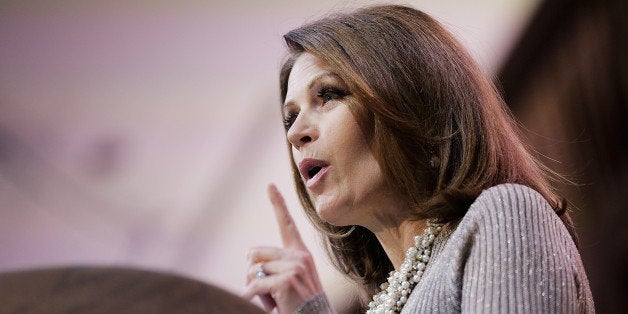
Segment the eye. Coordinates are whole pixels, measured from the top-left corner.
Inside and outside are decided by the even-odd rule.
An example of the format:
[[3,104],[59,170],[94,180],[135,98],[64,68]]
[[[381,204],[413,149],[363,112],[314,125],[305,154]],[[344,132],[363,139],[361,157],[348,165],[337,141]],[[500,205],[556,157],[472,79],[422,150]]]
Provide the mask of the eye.
[[339,88],[331,87],[323,87],[318,91],[317,96],[318,97],[322,99],[323,103],[326,103],[332,100],[342,99],[344,97],[350,94],[348,91]]
[[289,112],[284,118],[283,121],[284,127],[287,132],[293,124],[297,117],[298,117],[298,113],[293,112]]

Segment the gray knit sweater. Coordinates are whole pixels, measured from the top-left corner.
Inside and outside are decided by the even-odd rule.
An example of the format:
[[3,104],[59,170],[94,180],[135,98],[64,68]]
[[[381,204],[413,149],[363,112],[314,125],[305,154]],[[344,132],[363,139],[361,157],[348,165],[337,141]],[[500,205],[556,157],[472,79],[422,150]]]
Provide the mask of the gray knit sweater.
[[[414,289],[402,311],[403,314],[418,313],[442,313],[459,312],[482,313],[557,313],[594,312],[593,301],[588,282],[579,253],[563,223],[543,197],[533,189],[518,184],[502,184],[483,191],[473,204],[455,229],[441,232],[435,240],[431,258],[421,280]],[[326,298],[321,295],[307,302],[300,310],[305,313],[312,309],[317,313],[332,312]]]

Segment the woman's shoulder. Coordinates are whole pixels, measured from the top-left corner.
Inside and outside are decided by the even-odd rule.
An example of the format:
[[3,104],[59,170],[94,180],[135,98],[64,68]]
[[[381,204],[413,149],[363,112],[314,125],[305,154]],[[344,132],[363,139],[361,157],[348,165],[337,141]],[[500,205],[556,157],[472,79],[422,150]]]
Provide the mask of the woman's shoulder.
[[[466,253],[460,259],[466,283],[471,286],[483,287],[484,290],[468,290],[468,295],[461,298],[471,307],[479,305],[472,300],[488,297],[484,294],[487,290],[491,296],[507,295],[515,303],[505,302],[489,303],[501,312],[508,312],[515,309],[522,312],[563,312],[548,310],[552,308],[560,308],[566,311],[593,311],[593,304],[587,278],[578,250],[561,219],[541,194],[532,188],[518,184],[501,184],[484,190],[471,206],[456,230],[459,243],[465,247],[460,250]],[[537,300],[529,304],[524,301],[533,296]],[[520,284],[528,293],[523,293],[515,287]],[[559,289],[551,290],[559,285]]]
[[491,201],[500,200],[500,202],[504,200],[527,201],[533,201],[537,202],[540,201],[550,206],[539,192],[532,188],[525,185],[513,183],[505,183],[503,184],[496,185],[482,191],[482,192],[478,197],[475,202]]
[[545,198],[537,191],[530,187],[524,185],[511,183],[506,183],[493,186],[484,190],[477,198],[470,207],[466,216],[472,216],[477,215],[482,216],[489,215],[504,216],[513,219],[520,217],[529,216],[533,214],[544,216],[561,221]]
[[540,193],[529,187],[517,184],[501,184],[484,190],[471,206],[461,221],[446,230],[446,235],[438,235],[445,240],[435,242],[428,268],[409,301],[407,313],[417,313],[425,309],[442,308],[454,312],[564,312],[591,311],[593,304],[585,272],[576,247],[559,217]]
[[508,183],[494,186],[483,191],[472,204],[460,223],[468,231],[473,230],[487,234],[492,234],[496,236],[500,234],[511,234],[515,232],[523,237],[528,236],[532,237],[543,230],[556,230],[553,235],[565,241],[571,242],[571,238],[562,221],[544,197],[537,191],[525,185]]
[[467,212],[457,226],[469,232],[473,233],[477,232],[501,234],[510,234],[515,230],[523,236],[530,236],[542,229],[551,229],[557,232],[553,234],[561,239],[572,241],[571,237],[562,221],[548,202],[539,192],[532,188],[521,184],[506,183],[497,185],[484,190],[476,199],[469,208]]

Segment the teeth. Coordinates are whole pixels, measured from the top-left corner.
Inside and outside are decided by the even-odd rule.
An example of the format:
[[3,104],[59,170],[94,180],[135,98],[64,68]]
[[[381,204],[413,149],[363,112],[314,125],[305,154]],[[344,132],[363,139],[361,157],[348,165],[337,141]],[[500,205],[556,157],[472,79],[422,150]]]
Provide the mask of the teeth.
[[308,171],[308,176],[311,178],[315,176],[322,168],[323,167],[317,166],[316,166],[312,168]]

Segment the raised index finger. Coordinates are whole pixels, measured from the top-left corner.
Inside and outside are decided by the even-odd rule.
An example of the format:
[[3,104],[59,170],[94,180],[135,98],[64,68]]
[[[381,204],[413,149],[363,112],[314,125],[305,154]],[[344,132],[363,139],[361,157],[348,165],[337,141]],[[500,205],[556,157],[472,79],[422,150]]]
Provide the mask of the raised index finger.
[[274,184],[270,184],[268,187],[268,194],[271,202],[274,208],[274,210],[279,227],[282,241],[285,247],[304,247],[304,245],[299,232],[293,219],[289,212],[284,199]]

